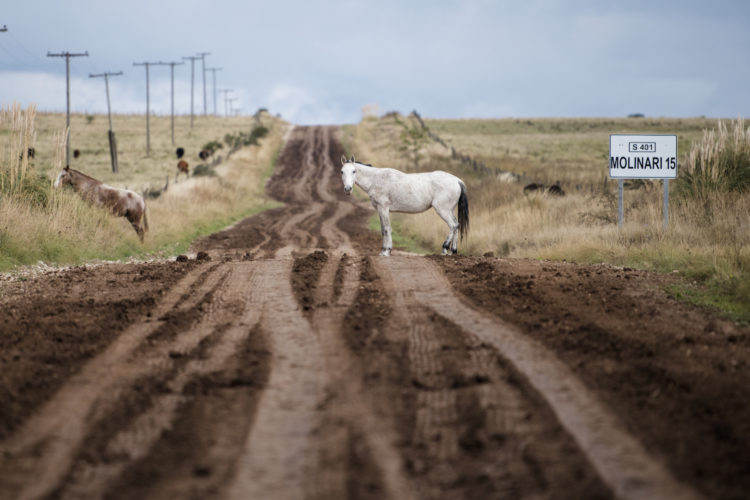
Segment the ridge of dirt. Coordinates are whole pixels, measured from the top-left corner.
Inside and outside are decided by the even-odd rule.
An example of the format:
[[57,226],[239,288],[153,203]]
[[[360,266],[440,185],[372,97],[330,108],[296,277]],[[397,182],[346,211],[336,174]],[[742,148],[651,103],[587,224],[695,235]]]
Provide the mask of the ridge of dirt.
[[221,369],[204,374],[190,381],[182,391],[187,398],[178,412],[178,418],[153,446],[153,452],[128,468],[106,493],[106,498],[212,498],[222,491],[235,473],[236,465],[235,459],[242,452],[242,445],[253,422],[245,416],[254,414],[261,391],[267,382],[269,370],[269,352],[266,346],[266,335],[257,324],[238,350]]
[[667,277],[633,269],[479,257],[432,258],[444,271],[453,286],[476,305],[522,328],[524,332],[551,348],[622,417],[630,430],[665,459],[677,477],[695,484],[707,495],[716,498],[742,498],[750,488],[750,399],[750,331],[699,309],[689,307],[670,298],[662,289]]
[[104,266],[75,268],[65,272],[2,285],[3,293],[0,315],[0,402],[0,439],[5,438],[87,361],[100,352],[137,317],[149,314],[158,299],[184,275],[198,265],[194,260],[184,263],[119,264]]

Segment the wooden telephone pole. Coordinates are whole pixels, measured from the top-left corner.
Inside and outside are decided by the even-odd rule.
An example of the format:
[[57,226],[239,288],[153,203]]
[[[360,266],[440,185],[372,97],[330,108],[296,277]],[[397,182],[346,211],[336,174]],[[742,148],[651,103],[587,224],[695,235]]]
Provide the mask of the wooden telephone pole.
[[66,146],[66,166],[70,166],[70,80],[69,76],[70,72],[70,57],[86,57],[89,55],[87,51],[83,53],[71,53],[66,51],[56,54],[48,52],[47,57],[65,57],[66,61],[66,125],[67,129]]
[[216,72],[219,71],[223,70],[223,68],[211,67],[213,68],[207,68],[207,70],[212,72],[213,78],[213,113],[215,117],[217,115],[216,98],[217,89],[216,88]]
[[158,65],[170,65],[171,81],[171,135],[172,145],[174,146],[175,142],[174,129],[174,66],[184,64],[184,62],[159,62]]
[[107,72],[100,74],[90,74],[89,78],[104,77],[105,83],[107,103],[108,112],[109,128],[108,134],[112,169],[113,174],[119,172],[117,157],[117,151],[116,140],[112,125],[112,121],[108,80],[108,76],[119,76],[124,73],[121,71],[117,73]]
[[224,104],[225,112],[224,116],[227,117],[228,115],[228,94],[229,92],[233,92],[233,89],[221,89],[218,91],[224,93]]
[[189,60],[191,61],[191,97],[190,104],[191,116],[190,125],[191,129],[193,128],[194,116],[194,64],[195,60],[201,58],[197,56],[183,56],[182,59]]
[[203,91],[203,115],[206,116],[207,114],[207,104],[206,81],[206,77],[205,56],[210,54],[210,52],[199,52],[197,55],[201,58],[202,62]]
[[143,62],[141,63],[133,63],[134,66],[145,66],[146,72],[146,96],[147,100],[146,121],[147,143],[146,148],[147,156],[150,155],[150,102],[149,79],[149,66],[159,64],[154,62]]

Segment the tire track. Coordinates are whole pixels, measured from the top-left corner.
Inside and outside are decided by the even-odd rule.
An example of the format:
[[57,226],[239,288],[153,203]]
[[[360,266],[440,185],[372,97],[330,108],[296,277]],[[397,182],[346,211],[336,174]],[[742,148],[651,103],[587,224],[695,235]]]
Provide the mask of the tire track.
[[[412,275],[392,269],[392,259],[373,259],[374,269],[382,279],[384,292],[393,299],[393,313],[387,325],[392,342],[405,342],[408,379],[411,386],[409,401],[401,418],[401,430],[405,444],[403,452],[407,458],[420,498],[520,498],[540,496],[556,497],[555,491],[566,491],[565,497],[607,497],[608,493],[571,439],[557,423],[554,415],[528,393],[532,393],[498,357],[490,346],[476,341],[455,324],[417,299]],[[400,258],[407,267],[420,258]]]
[[[200,321],[178,336],[174,341],[159,346],[146,354],[130,361],[146,372],[141,377],[152,377],[158,373],[172,372],[163,383],[163,388],[152,397],[148,408],[129,422],[103,446],[104,454],[95,464],[81,458],[73,468],[71,477],[63,491],[62,498],[99,498],[108,487],[128,466],[145,457],[163,432],[170,428],[177,415],[178,410],[188,399],[183,393],[187,384],[201,376],[219,370],[245,339],[258,320],[260,314],[251,297],[245,298],[248,283],[253,283],[254,265],[245,263],[229,265],[222,273],[222,278],[218,283],[221,287],[204,309]],[[212,344],[204,356],[189,358],[210,336]],[[188,358],[186,363],[173,370],[169,370],[182,357]],[[140,371],[134,367],[131,371],[131,376]],[[88,454],[83,450],[82,455]]]
[[365,392],[362,382],[364,376],[358,361],[347,349],[342,333],[344,317],[355,306],[361,270],[357,262],[346,255],[335,254],[324,267],[315,291],[315,307],[311,321],[317,332],[327,369],[325,417],[320,433],[320,458],[313,498],[380,498],[403,499],[416,498],[409,482],[403,473],[404,467],[396,445],[398,438],[388,420],[378,418],[370,400],[362,397]]
[[307,480],[315,469],[316,454],[313,435],[319,424],[316,409],[322,389],[324,368],[316,336],[296,304],[289,281],[292,261],[278,259],[266,261],[258,271],[258,287],[263,290],[264,302],[260,325],[270,336],[269,344],[272,359],[269,379],[261,398],[253,426],[237,463],[237,474],[228,492],[228,498],[304,498]]
[[592,394],[569,369],[550,352],[509,325],[500,324],[494,319],[463,304],[452,291],[445,277],[428,261],[421,258],[397,257],[388,260],[378,260],[378,269],[396,289],[409,289],[418,303],[449,319],[468,333],[498,349],[504,358],[508,359],[549,404],[561,424],[573,438],[606,483],[619,498],[701,498],[695,491],[675,479],[660,461],[651,456],[625,429],[617,417]]
[[[128,359],[146,338],[162,326],[161,321],[153,321],[151,317],[161,318],[179,305],[181,310],[189,310],[214,288],[221,276],[213,267],[206,274],[195,269],[170,290],[155,308],[152,314],[130,326],[103,352],[84,366],[79,373],[74,376],[12,436],[0,445],[0,474],[3,478],[0,488],[0,497],[23,499],[28,498],[38,498],[53,490],[69,469],[75,452],[83,440],[88,426],[103,417],[101,409],[111,407],[119,396],[119,391],[111,389],[122,384],[122,376],[129,376],[128,370],[123,374],[119,366]],[[202,286],[194,288],[195,283],[202,279],[207,279]]]

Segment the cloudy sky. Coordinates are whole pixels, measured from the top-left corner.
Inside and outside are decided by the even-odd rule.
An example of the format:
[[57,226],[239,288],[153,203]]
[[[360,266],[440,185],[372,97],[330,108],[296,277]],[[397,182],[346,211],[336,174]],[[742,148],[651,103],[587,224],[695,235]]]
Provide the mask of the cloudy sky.
[[[376,104],[380,112],[417,110],[425,117],[562,117],[585,116],[616,117],[638,112],[651,116],[681,117],[702,116],[731,118],[750,115],[750,2],[743,0],[684,1],[514,0],[266,0],[262,1],[196,0],[133,0],[113,2],[98,0],[28,0],[3,2],[0,23],[9,29],[0,33],[0,103],[37,104],[42,111],[65,111],[65,59],[47,56],[47,52],[88,52],[90,56],[71,58],[71,107],[75,112],[107,112],[103,78],[89,78],[89,74],[124,71],[124,76],[112,77],[110,86],[113,113],[145,113],[145,69],[133,62],[181,61],[183,57],[207,51],[206,67],[216,67],[217,89],[233,89],[234,107],[248,114],[263,106],[298,124],[350,123],[359,121],[363,104]],[[169,114],[169,66],[151,67],[151,110]],[[176,112],[190,113],[190,62],[175,68]],[[195,111],[203,112],[202,64],[195,63]],[[214,112],[211,72],[207,74],[208,112]],[[218,111],[224,113],[223,94],[219,94]]]

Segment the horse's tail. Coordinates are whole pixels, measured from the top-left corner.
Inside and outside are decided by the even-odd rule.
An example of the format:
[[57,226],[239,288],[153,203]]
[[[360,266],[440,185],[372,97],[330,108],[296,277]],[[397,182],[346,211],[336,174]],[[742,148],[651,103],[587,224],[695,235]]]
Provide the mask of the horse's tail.
[[469,211],[468,198],[465,184],[459,180],[461,192],[458,203],[458,210],[459,232],[462,241],[468,233],[469,227]]

